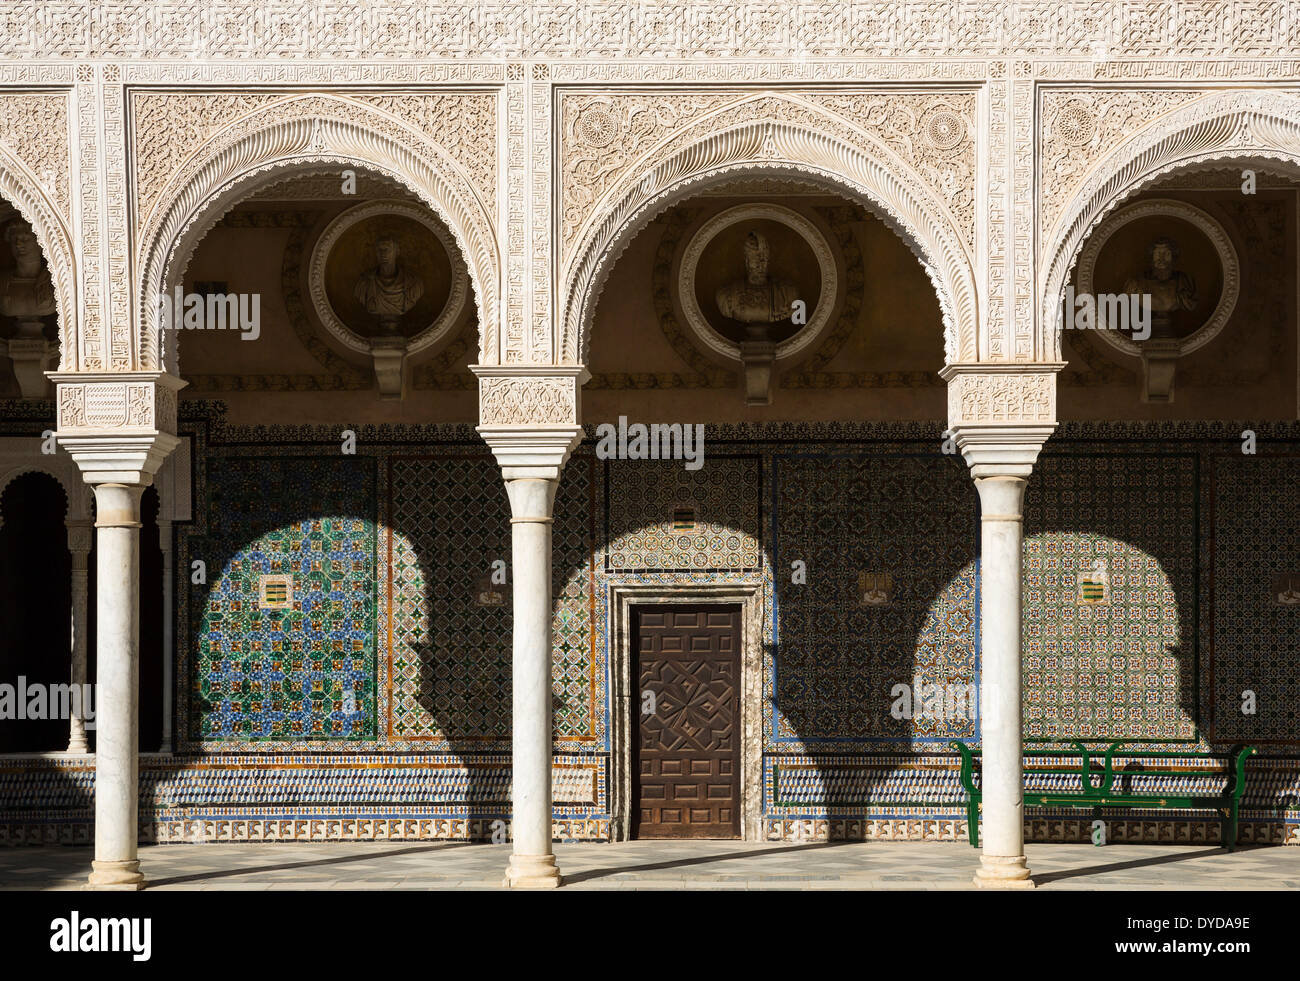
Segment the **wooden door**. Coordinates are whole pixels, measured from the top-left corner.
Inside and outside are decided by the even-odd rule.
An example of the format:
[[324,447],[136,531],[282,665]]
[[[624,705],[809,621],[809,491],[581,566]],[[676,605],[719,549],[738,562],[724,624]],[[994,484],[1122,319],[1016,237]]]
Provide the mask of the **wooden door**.
[[633,640],[637,730],[631,834],[638,838],[740,838],[740,606],[660,606],[635,607]]

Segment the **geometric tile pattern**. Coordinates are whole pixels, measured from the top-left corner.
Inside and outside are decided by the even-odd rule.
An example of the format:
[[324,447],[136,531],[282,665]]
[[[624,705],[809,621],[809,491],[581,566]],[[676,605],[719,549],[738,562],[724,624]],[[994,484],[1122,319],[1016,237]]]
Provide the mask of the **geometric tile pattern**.
[[[1209,633],[1213,657],[1210,680],[1214,739],[1221,742],[1300,743],[1300,603],[1279,602],[1273,591],[1279,580],[1300,579],[1300,456],[1251,457],[1237,453],[1212,459],[1214,512],[1212,573],[1213,595]],[[1251,702],[1243,693],[1253,692],[1253,713],[1242,711]]]
[[[489,454],[390,457],[391,494],[388,529],[384,536],[392,599],[386,626],[391,635],[388,735],[394,739],[433,739],[453,743],[483,741],[508,742],[510,736],[512,615],[508,586],[512,559],[509,508],[498,464]],[[573,458],[565,468],[557,496],[552,536],[555,575],[553,583],[553,739],[558,740],[594,740],[596,666],[591,625],[593,544],[590,463],[584,458]],[[506,586],[501,605],[480,605],[479,593],[492,584],[493,562],[504,562]]]
[[[381,432],[361,433],[361,455],[349,459],[322,449],[322,430],[295,438],[224,436],[217,424],[196,431],[196,501],[212,500],[181,540],[177,597],[193,596],[180,615],[182,721],[213,749],[263,751],[298,742],[313,755],[214,756],[141,767],[143,833],[183,841],[197,824],[209,840],[334,840],[484,836],[508,774],[509,611],[472,605],[463,576],[481,548],[511,558],[501,475],[469,430],[406,437],[385,449]],[[958,459],[905,457],[886,442],[907,427],[710,427],[713,452],[700,472],[685,471],[680,461],[598,463],[580,452],[566,465],[554,512],[555,739],[575,754],[556,757],[556,829],[561,837],[608,837],[605,685],[609,574],[644,583],[763,582],[765,747],[763,828],[766,837],[946,837],[965,834],[955,771],[931,740],[971,736],[940,720],[891,718],[889,687],[927,668],[923,681],[977,681],[975,652],[960,645],[975,635],[977,498]],[[1194,740],[1198,618],[1207,644],[1199,675],[1203,720],[1216,741],[1297,742],[1299,615],[1267,598],[1276,578],[1300,572],[1300,527],[1289,504],[1300,498],[1300,460],[1223,453],[1226,428],[1122,424],[1077,429],[1066,424],[1039,459],[1026,496],[1025,735]],[[86,841],[92,812],[94,769],[49,759],[0,762],[0,842]],[[1300,841],[1300,768],[1294,758],[1260,756],[1248,767],[1242,841]],[[1215,820],[1157,812],[1111,821],[1112,840],[1213,840]],[[332,703],[352,681],[353,730],[276,734],[271,680],[288,681],[303,729],[333,726]],[[1032,808],[1026,832],[1041,840],[1087,840],[1088,821]],[[367,584],[351,594],[302,582],[301,569],[349,573],[370,556]],[[462,684],[457,672],[492,668],[506,670],[504,699],[480,694],[478,716],[465,696],[490,670]],[[360,677],[353,657],[311,659],[312,641],[363,641]],[[289,610],[260,609],[262,577],[288,575]],[[874,606],[859,603],[860,575],[888,576],[887,602]],[[322,618],[297,633],[283,629],[305,601]],[[348,602],[368,597],[372,620],[356,635]],[[208,562],[208,586],[189,585],[189,561]],[[1273,431],[1294,453],[1300,427],[1279,423]],[[301,676],[290,659],[269,657],[303,643]],[[443,755],[411,753],[410,739],[429,739]],[[1258,714],[1240,714],[1240,692],[1255,691]],[[793,559],[806,562],[807,586],[789,581]],[[791,446],[819,445],[819,457],[796,456]],[[417,612],[431,589],[435,598],[423,623]],[[696,525],[688,535],[677,523],[687,509]],[[603,513],[607,540],[596,537],[595,515]],[[1105,576],[1085,584],[1100,559]],[[395,556],[389,589],[389,537]]]
[[392,610],[387,625],[391,632],[389,736],[399,739],[506,740],[510,733],[508,708],[511,703],[511,610],[508,602],[501,606],[477,605],[475,585],[492,574],[494,561],[511,562],[509,509],[498,465],[490,455],[467,457],[391,457],[391,507],[386,545],[391,549]]
[[1192,455],[1042,454],[1026,490],[1022,634],[1024,730],[1026,738],[1196,741],[1197,459]]
[[[879,454],[857,456],[781,456],[774,461],[777,613],[776,732],[778,740],[902,741],[968,739],[978,735],[974,710],[924,710],[915,698],[910,713],[904,703],[894,718],[895,685],[943,685],[946,691],[972,693],[977,678],[976,637],[976,503],[965,467],[951,455]],[[889,579],[888,593],[873,603],[864,601],[863,576]],[[802,562],[806,582],[795,582],[793,562]]]
[[[609,543],[605,569],[610,572],[726,570],[740,572],[759,568],[760,468],[758,457],[706,456],[702,469],[687,471],[682,461],[608,461],[605,466],[608,491],[607,537]],[[689,515],[694,527],[683,527],[674,520],[675,513]]]
[[[375,470],[373,461],[347,456],[279,458],[229,456],[209,470],[207,537],[191,541],[190,557],[207,563],[209,586],[195,585],[189,591],[193,640],[192,715],[202,741],[309,741],[374,739],[375,731],[376,666],[375,655],[376,593]],[[289,577],[291,606],[269,609],[258,587],[267,575]]]

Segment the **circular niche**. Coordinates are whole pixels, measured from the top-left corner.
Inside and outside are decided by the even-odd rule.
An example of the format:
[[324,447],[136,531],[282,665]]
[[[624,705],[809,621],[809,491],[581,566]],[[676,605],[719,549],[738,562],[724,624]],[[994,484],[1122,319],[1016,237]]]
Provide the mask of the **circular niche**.
[[[1078,262],[1078,294],[1152,293],[1153,301],[1151,340],[1177,341],[1177,355],[1184,356],[1205,345],[1220,333],[1235,309],[1240,283],[1238,257],[1225,230],[1211,215],[1183,201],[1159,199],[1138,202],[1119,210],[1103,222],[1086,244]],[[1104,329],[1097,331],[1105,342],[1128,355],[1141,356],[1143,346],[1118,330]],[[1153,258],[1169,268],[1153,269]],[[1105,327],[1099,315],[1098,326]]]
[[[741,360],[741,342],[751,338],[751,327],[765,326],[766,339],[776,344],[775,359],[793,356],[813,342],[830,321],[838,289],[837,264],[828,242],[817,227],[803,215],[777,204],[743,204],[723,211],[703,224],[684,247],[678,277],[678,296],[686,324],[709,349],[731,360]],[[753,242],[765,245],[766,267],[761,276],[750,274],[758,254]],[[806,324],[795,324],[792,319],[794,299],[806,304]]]
[[449,233],[434,216],[415,204],[399,201],[374,201],[357,205],[331,220],[314,247],[309,266],[309,288],[315,310],[329,334],[353,351],[369,353],[376,338],[404,337],[409,355],[435,344],[452,327],[464,309],[469,290],[468,272]]

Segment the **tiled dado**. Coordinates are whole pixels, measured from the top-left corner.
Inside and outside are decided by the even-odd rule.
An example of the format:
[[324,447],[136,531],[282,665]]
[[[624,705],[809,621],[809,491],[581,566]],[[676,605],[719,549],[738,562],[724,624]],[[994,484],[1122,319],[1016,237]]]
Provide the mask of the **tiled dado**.
[[[430,756],[237,756],[170,761],[142,760],[140,776],[140,836],[146,841],[245,840],[363,840],[375,838],[491,838],[510,817],[510,760],[499,756]],[[90,842],[95,769],[84,760],[8,760],[0,769],[0,844]],[[609,838],[603,757],[557,756],[553,767],[554,819],[559,838]]]
[[[230,817],[183,818],[141,821],[139,831],[140,841],[150,843],[355,841],[492,840],[497,819],[412,815],[404,808],[401,816],[340,816],[334,812],[318,816],[242,815]],[[0,845],[49,845],[58,844],[87,845],[93,843],[93,822],[88,820],[68,821],[32,821],[0,822]],[[558,819],[553,821],[553,836],[561,841],[580,840],[606,841],[611,837],[608,817]]]
[[[763,840],[797,842],[889,840],[912,841],[968,841],[966,818],[950,815],[934,816],[911,812],[894,817],[860,818],[766,818],[763,827]],[[1164,810],[1163,817],[1118,817],[1106,820],[1109,843],[1217,844],[1221,838],[1218,819],[1167,817],[1170,812]],[[1087,843],[1091,841],[1093,819],[1090,814],[1084,817],[1029,819],[1023,824],[1026,841],[1033,843]],[[1285,823],[1276,817],[1242,815],[1239,828],[1239,844],[1300,845],[1300,823]]]

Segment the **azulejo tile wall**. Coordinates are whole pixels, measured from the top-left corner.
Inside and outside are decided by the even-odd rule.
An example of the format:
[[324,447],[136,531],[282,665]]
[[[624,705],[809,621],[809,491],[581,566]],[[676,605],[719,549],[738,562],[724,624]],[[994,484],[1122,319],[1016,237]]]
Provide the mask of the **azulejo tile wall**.
[[[389,740],[434,740],[464,746],[483,742],[508,749],[510,732],[512,620],[507,576],[511,553],[509,511],[497,463],[487,454],[388,456],[389,520],[383,535],[390,597],[385,618],[391,688],[386,726]],[[554,580],[554,736],[559,743],[595,741],[599,696],[591,620],[593,597],[593,460],[581,454],[570,461],[557,501],[553,528]]]
[[1196,681],[1199,649],[1196,627],[1199,462],[1194,454],[1119,454],[1110,450],[1092,453],[1055,452],[1042,455],[1026,490],[1024,567],[1023,700],[1027,739],[1118,739],[1144,741],[1195,742],[1197,735]]
[[210,468],[207,492],[208,535],[189,540],[187,569],[201,562],[212,578],[188,590],[193,656],[189,681],[191,737],[205,742],[363,740],[375,737],[376,665],[376,560],[375,475],[372,463],[352,457],[283,456],[273,458],[229,455]]
[[[179,754],[142,761],[141,836],[162,841],[484,837],[509,816],[509,605],[483,586],[495,559],[509,560],[508,512],[497,468],[471,427],[359,427],[357,456],[341,458],[334,430],[228,427],[217,404],[186,402],[183,427],[194,440],[196,521],[177,535]],[[760,589],[763,610],[762,833],[765,837],[961,838],[966,833],[954,761],[943,742],[977,735],[962,718],[894,718],[891,686],[916,680],[959,686],[978,680],[977,498],[960,461],[940,453],[939,424],[710,426],[703,471],[687,473],[680,462],[598,461],[581,449],[567,465],[555,506],[555,834],[566,839],[610,836],[610,585],[620,582],[673,586],[744,582]],[[1288,576],[1300,580],[1300,545],[1292,512],[1300,490],[1300,425],[1259,426],[1261,457],[1241,456],[1238,425],[1064,425],[1043,455],[1028,495],[1025,615],[1026,706],[1031,737],[1059,716],[1060,734],[1129,739],[1135,758],[1171,739],[1188,748],[1221,750],[1237,739],[1262,746],[1248,772],[1243,841],[1300,841],[1300,727],[1293,718],[1300,605],[1288,602]],[[74,761],[0,761],[0,842],[88,840],[94,771]],[[1115,822],[1112,839],[1213,841],[1213,815],[1160,813]],[[1027,815],[1031,837],[1086,840],[1089,822],[1076,814]],[[41,423],[0,419],[0,431],[39,434]],[[190,583],[191,560],[207,558],[209,583]],[[1257,713],[1240,711],[1247,687],[1258,697]],[[793,581],[793,561],[805,563],[807,582]]]
[[776,603],[775,716],[772,720],[772,744],[861,744],[867,742],[938,742],[975,736],[975,716],[943,718],[896,701],[895,686],[937,685],[961,689],[978,683],[976,609],[977,508],[965,468],[957,458],[938,453],[938,444],[863,448],[858,454],[776,454],[771,466]]
[[1223,742],[1246,741],[1266,746],[1281,744],[1294,747],[1300,735],[1300,594],[1300,480],[1300,455],[1252,457],[1235,450],[1211,457],[1209,494],[1214,509],[1210,543],[1210,602],[1206,604],[1214,659],[1204,687],[1210,714],[1207,724],[1213,739]]

